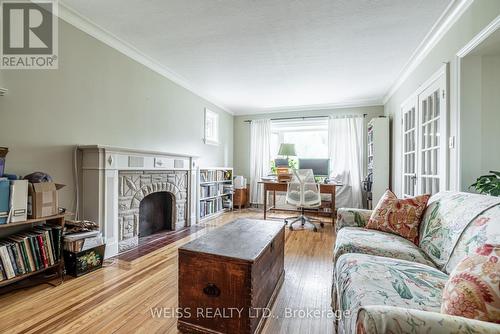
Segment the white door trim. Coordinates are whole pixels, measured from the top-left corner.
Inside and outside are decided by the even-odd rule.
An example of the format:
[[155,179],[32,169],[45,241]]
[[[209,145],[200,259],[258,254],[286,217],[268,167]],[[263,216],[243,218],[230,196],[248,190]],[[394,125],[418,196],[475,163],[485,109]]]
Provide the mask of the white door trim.
[[462,176],[461,157],[462,157],[461,148],[461,73],[462,59],[468,55],[481,43],[500,28],[500,14],[494,19],[488,25],[475,36],[461,49],[456,53],[455,70],[456,76],[455,78],[454,93],[456,97],[456,108],[457,112],[456,119],[455,155],[456,159],[456,176],[455,174],[456,188],[453,190],[461,191]]

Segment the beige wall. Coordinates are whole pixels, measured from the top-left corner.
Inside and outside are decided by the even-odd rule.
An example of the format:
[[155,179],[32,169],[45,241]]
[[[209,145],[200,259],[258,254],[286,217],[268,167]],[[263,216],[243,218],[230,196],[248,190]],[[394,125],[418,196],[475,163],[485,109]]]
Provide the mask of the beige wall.
[[372,117],[382,116],[384,111],[382,106],[373,106],[369,107],[345,108],[310,111],[279,112],[277,113],[250,115],[236,116],[234,119],[234,162],[235,174],[244,176],[249,178],[250,174],[249,168],[250,166],[250,124],[243,121],[247,120],[251,120],[255,119],[291,117],[340,115],[360,115],[367,114],[365,121],[365,126]]
[[500,55],[498,56],[483,56],[482,73],[482,127],[481,131],[482,135],[482,163],[480,175],[484,174],[491,170],[500,171]]
[[464,185],[470,185],[481,168],[481,158],[482,154],[481,145],[482,140],[480,136],[482,125],[482,56],[470,56],[463,58],[461,72],[462,84],[461,107],[463,111],[461,119],[461,151],[465,153],[465,159],[461,159],[460,164],[461,164],[462,182],[461,189],[464,189]]
[[500,56],[489,55],[485,56],[478,55],[466,56],[462,61],[461,76],[463,90],[461,95],[463,115],[461,119],[462,152],[463,158],[461,162],[462,183],[460,188],[465,191],[479,176],[487,173],[491,170],[500,171],[500,154],[498,154],[500,141]]
[[[448,62],[450,71],[450,87],[448,93],[450,108],[449,122],[450,136],[457,136],[457,128],[456,77],[456,53],[495,18],[500,14],[500,0],[476,0],[443,37],[384,106],[386,115],[392,117],[392,158],[391,165],[392,175],[392,187],[397,194],[401,195],[401,162],[399,158],[401,154],[400,108],[403,101],[419,88],[425,81],[441,67],[444,62]],[[459,189],[457,173],[456,148],[449,151],[450,167],[448,172],[450,181],[450,189]]]
[[[59,70],[5,70],[0,73],[0,85],[9,89],[8,95],[0,98],[0,146],[7,146],[10,150],[7,159],[7,172],[23,175],[35,171],[45,171],[54,177],[57,181],[68,185],[61,193],[61,204],[72,210],[73,198],[72,151],[76,144],[98,144],[199,155],[202,165],[219,166],[224,165],[233,166],[233,116],[221,110],[214,105],[64,22],[60,20],[59,31]],[[208,107],[220,114],[220,146],[203,145],[204,107]]]

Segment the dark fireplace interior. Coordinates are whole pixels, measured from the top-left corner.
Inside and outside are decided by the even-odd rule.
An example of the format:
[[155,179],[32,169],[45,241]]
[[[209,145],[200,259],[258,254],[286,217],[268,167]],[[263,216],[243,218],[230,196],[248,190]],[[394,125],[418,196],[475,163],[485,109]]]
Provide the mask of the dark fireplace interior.
[[168,192],[156,192],[144,197],[140,204],[139,211],[139,236],[140,238],[155,234],[164,231],[168,231],[173,229],[172,220],[174,202],[173,195]]

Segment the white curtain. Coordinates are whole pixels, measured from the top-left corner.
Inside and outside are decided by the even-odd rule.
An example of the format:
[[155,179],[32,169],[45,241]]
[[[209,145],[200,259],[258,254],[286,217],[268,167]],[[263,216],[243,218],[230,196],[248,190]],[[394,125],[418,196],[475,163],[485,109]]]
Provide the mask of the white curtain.
[[331,117],[329,120],[329,129],[328,133],[329,139],[329,156],[331,160],[331,165],[332,171],[331,176],[341,182],[343,186],[338,188],[336,207],[341,207],[362,208],[362,186],[363,162],[364,133],[363,118],[358,116],[348,116],[336,118]]
[[259,189],[258,183],[263,176],[267,176],[270,171],[271,156],[270,152],[271,122],[268,118],[264,120],[253,120],[250,125],[251,129],[250,160],[250,198],[252,203],[263,204],[263,195]]

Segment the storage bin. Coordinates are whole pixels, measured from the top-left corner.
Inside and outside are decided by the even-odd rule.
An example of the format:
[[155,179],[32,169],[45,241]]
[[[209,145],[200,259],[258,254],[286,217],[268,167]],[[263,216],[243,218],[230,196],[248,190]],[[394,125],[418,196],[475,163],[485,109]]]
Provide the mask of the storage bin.
[[105,250],[105,245],[101,245],[84,251],[76,252],[64,251],[64,259],[66,271],[70,276],[78,277],[98,269],[101,268],[103,263]]

